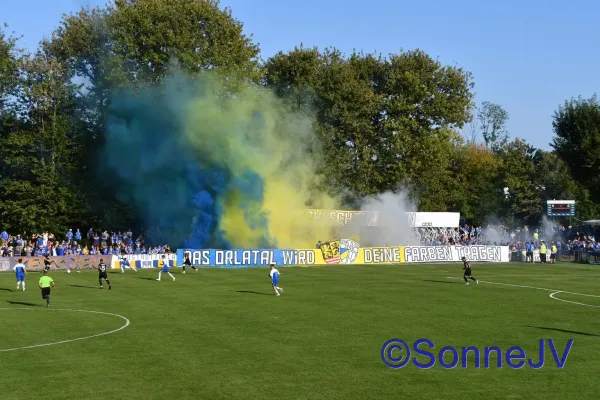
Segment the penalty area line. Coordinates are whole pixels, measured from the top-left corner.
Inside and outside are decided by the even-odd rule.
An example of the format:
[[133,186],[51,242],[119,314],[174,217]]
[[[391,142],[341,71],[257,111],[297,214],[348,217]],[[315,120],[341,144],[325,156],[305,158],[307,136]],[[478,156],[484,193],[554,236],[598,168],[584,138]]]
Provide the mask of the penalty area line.
[[23,308],[0,308],[0,310],[26,310],[31,311],[42,310],[54,312],[59,311],[78,312],[107,315],[118,317],[125,321],[125,324],[118,328],[110,331],[78,338],[70,339],[61,341],[14,348],[4,349],[0,349],[0,352],[6,352],[10,351],[27,349],[50,346],[55,345],[69,343],[77,341],[89,339],[115,333],[127,328],[130,324],[130,319],[118,314],[105,312],[86,310],[64,309],[49,309],[45,308],[41,309]]
[[[480,282],[489,284],[505,286],[513,287],[526,288],[554,292],[556,292],[552,294],[561,293],[570,294],[589,297],[600,298],[600,295],[594,295],[565,291],[557,289],[553,289],[537,287],[524,285],[511,284],[503,283],[478,280]],[[461,278],[451,277],[445,277],[448,279],[458,280],[462,280]]]

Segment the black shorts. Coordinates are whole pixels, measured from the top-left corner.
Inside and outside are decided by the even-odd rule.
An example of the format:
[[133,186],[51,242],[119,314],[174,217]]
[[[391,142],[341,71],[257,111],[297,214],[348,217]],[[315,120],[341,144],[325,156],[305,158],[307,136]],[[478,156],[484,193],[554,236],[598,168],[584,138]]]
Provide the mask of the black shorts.
[[527,252],[526,255],[526,257],[533,257],[533,252]]
[[556,259],[556,254],[554,253],[553,254],[552,253],[550,257],[552,260]]
[[100,272],[99,275],[99,279],[103,279],[107,280],[107,273],[105,272]]
[[50,287],[46,287],[41,289],[42,298],[45,299],[50,295],[51,288]]
[[464,276],[471,276],[471,273],[472,275],[471,269],[466,269],[464,272]]

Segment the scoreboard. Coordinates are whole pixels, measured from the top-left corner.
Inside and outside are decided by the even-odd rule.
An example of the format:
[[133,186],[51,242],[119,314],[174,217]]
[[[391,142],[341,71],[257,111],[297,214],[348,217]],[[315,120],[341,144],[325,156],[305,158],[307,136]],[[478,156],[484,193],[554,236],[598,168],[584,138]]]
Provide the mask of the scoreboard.
[[547,216],[575,216],[575,200],[548,200],[547,203]]

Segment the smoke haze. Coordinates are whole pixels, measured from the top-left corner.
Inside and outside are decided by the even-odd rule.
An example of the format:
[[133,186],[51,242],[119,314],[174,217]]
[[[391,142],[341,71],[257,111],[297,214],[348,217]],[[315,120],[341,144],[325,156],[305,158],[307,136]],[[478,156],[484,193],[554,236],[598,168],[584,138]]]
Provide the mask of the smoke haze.
[[361,211],[373,211],[379,214],[377,227],[352,226],[352,231],[360,236],[360,242],[361,246],[385,246],[408,245],[419,245],[418,240],[413,238],[410,222],[407,213],[416,212],[417,208],[415,204],[410,201],[407,195],[403,192],[396,193],[386,192],[374,198],[365,198],[362,203]]
[[191,248],[232,248],[236,247],[259,248],[312,248],[317,239],[328,235],[317,225],[295,226],[292,212],[306,208],[308,200],[313,208],[337,209],[339,201],[315,190],[316,179],[313,161],[318,150],[313,141],[312,120],[309,116],[291,112],[282,101],[263,89],[255,87],[238,88],[233,96],[227,91],[226,82],[207,72],[195,80],[180,74],[166,79],[160,86],[146,89],[140,93],[120,93],[113,96],[112,110],[107,123],[105,159],[124,181],[123,194],[132,199],[134,207],[142,213],[147,226],[161,226],[170,230],[169,236],[173,245]]

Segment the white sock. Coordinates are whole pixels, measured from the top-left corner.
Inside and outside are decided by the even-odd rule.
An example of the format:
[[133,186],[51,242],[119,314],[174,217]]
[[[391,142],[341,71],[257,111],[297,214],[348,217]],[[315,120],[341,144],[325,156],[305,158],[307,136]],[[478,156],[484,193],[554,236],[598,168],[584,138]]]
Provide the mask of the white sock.
[[17,283],[17,289],[19,289],[21,283],[19,280]]
[[162,272],[159,272],[158,278],[160,281],[161,277]]
[[174,281],[175,279],[175,278],[169,271],[168,274]]
[[22,285],[23,290],[25,290],[25,283],[23,280]]

